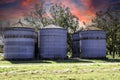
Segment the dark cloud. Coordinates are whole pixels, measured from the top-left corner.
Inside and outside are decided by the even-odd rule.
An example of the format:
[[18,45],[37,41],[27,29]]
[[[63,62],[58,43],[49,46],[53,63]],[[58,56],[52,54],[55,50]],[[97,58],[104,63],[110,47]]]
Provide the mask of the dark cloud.
[[0,4],[6,4],[15,2],[17,0],[0,0]]
[[102,10],[106,8],[107,8],[113,4],[115,4],[119,2],[120,2],[120,0],[91,0],[90,7],[91,9],[95,11]]

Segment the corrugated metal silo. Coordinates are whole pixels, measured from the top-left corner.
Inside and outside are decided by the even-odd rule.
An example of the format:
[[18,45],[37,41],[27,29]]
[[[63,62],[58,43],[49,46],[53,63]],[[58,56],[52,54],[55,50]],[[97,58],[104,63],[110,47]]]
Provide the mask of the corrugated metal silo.
[[48,25],[50,26],[47,26],[39,30],[38,37],[38,44],[40,57],[44,59],[56,59],[58,58],[63,59],[67,57],[67,41],[66,43],[67,37],[67,30],[63,28],[53,25]]
[[32,28],[18,27],[14,27],[10,28],[6,30],[4,36],[5,34],[4,39],[4,59],[30,59],[34,58],[34,30]]
[[80,39],[80,45],[79,43],[80,47],[81,54],[80,57],[83,58],[105,58],[106,56],[106,35],[105,31],[101,30],[88,30],[86,31],[82,31],[79,33]]

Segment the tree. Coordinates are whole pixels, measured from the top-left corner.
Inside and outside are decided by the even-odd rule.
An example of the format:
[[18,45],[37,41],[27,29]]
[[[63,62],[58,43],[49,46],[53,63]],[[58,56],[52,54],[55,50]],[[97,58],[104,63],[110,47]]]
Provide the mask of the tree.
[[100,11],[96,13],[96,17],[93,21],[94,25],[96,25],[96,26],[101,28],[106,31],[106,33],[107,39],[106,37],[107,45],[107,52],[113,56],[114,59],[115,57],[115,55],[118,54],[120,55],[120,15],[119,17],[120,13],[120,9],[119,11],[115,11],[111,10],[114,8],[109,7],[108,9],[104,11]]
[[10,22],[7,20],[0,20],[0,52],[3,52],[3,48],[4,40],[4,31],[10,26]]
[[53,24],[58,25],[56,26],[60,26],[66,29],[67,29],[68,33],[67,34],[67,38],[68,36],[67,40],[68,46],[67,44],[68,50],[68,52],[71,52],[71,46],[72,48],[71,41],[71,34],[75,32],[79,26],[79,22],[78,18],[73,15],[71,14],[73,13],[71,13],[69,8],[61,5],[62,4],[52,4],[51,2],[50,7],[50,8],[45,9],[44,5],[42,4],[40,5],[36,4],[33,10],[29,16],[25,17],[25,20],[31,24],[33,27],[34,25],[34,29],[35,27],[37,31],[38,29],[48,25],[52,23]]
[[4,33],[4,32],[9,26],[10,28],[10,21],[6,20],[0,20],[0,36],[3,43]]

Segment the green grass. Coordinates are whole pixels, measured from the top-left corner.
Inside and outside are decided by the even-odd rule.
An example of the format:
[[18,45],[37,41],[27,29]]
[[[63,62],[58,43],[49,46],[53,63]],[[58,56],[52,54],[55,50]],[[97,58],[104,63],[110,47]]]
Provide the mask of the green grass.
[[98,63],[92,63],[94,64],[88,63],[89,64],[85,63],[79,63],[75,64],[73,63],[65,64],[67,63],[57,64],[59,63],[51,64],[46,64],[48,63],[44,64],[42,63],[40,64],[33,65],[29,64],[17,64],[12,66],[8,66],[2,67],[0,69],[0,80],[119,80],[120,78],[120,64],[116,63],[118,64],[107,64],[109,65]]
[[60,60],[55,60],[57,61],[49,60],[40,60],[22,61],[11,61],[3,60],[3,58],[1,55],[0,60],[0,80],[120,80],[120,59],[108,59],[104,60],[88,59],[78,59]]

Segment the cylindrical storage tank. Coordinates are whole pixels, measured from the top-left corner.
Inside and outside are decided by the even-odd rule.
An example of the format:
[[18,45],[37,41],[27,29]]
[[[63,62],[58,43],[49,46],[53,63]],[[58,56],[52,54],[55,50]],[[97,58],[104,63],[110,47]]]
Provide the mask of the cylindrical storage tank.
[[30,59],[34,58],[34,30],[32,28],[18,27],[12,27],[10,28],[5,31],[4,38],[4,59]]
[[66,42],[67,38],[67,30],[63,28],[53,25],[48,25],[50,26],[47,26],[39,30],[38,37],[38,45],[40,57],[43,59],[56,59],[60,58],[58,59],[63,59],[67,57],[67,40]]
[[80,57],[80,51],[79,40],[80,40],[79,36],[79,32],[75,32],[77,33],[72,34],[72,58],[79,57]]
[[82,31],[79,33],[80,39],[80,49],[81,53],[80,57],[83,58],[105,58],[106,56],[106,35],[105,31],[101,30],[88,30],[86,31]]

